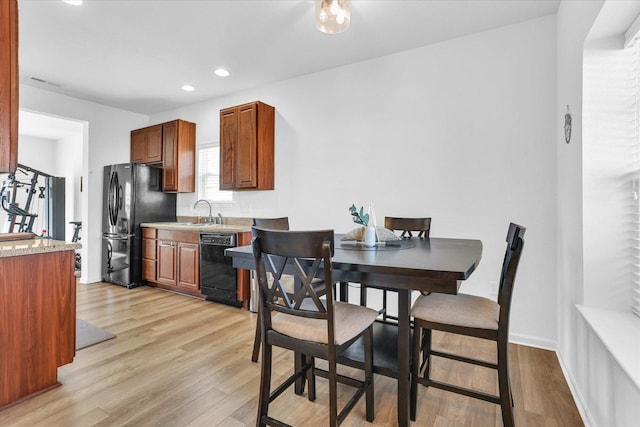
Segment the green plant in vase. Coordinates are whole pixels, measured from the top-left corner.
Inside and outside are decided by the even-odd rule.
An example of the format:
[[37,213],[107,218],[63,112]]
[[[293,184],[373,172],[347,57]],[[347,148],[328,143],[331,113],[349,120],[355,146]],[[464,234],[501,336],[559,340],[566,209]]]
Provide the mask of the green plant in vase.
[[[369,225],[370,213],[364,213],[364,208],[362,207],[358,210],[354,204],[349,208],[349,209],[355,223],[363,225],[364,232],[362,237],[362,241],[364,242],[365,246],[371,247],[375,246],[376,238],[376,234],[375,227]],[[371,210],[371,206],[369,209]]]
[[369,219],[369,215],[368,213],[364,214],[364,208],[360,206],[359,212],[358,210],[355,205],[356,204],[352,204],[352,205],[349,209],[351,214],[353,217],[353,222],[360,224],[366,227],[368,225]]

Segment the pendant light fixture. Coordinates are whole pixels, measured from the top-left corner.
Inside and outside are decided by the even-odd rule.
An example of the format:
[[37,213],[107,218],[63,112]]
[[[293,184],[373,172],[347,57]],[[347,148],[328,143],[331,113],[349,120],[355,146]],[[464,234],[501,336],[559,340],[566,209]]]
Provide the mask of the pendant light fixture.
[[316,0],[315,17],[316,25],[317,29],[326,34],[334,34],[342,32],[348,29],[350,24],[350,0]]

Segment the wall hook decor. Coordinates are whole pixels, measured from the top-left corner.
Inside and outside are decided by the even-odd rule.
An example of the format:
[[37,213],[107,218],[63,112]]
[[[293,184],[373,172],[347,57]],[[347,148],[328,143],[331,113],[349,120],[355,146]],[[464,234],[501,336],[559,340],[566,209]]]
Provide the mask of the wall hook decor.
[[571,140],[572,126],[572,119],[569,108],[569,106],[567,103],[567,110],[565,115],[564,116],[564,135],[566,143],[569,144],[570,140]]

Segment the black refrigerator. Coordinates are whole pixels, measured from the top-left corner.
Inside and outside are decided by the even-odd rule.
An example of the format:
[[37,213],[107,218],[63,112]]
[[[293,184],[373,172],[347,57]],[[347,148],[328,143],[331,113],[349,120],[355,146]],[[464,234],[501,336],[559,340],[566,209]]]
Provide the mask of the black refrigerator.
[[142,277],[142,240],[140,223],[155,222],[176,221],[176,194],[162,192],[162,169],[133,163],[104,166],[103,198],[104,196],[102,239],[102,280],[130,288],[143,284]]

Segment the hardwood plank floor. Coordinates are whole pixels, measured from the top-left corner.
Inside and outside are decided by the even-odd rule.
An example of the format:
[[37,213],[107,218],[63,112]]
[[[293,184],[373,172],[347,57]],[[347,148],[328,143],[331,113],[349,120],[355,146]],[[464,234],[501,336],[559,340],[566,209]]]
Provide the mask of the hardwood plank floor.
[[[73,363],[59,369],[59,380],[62,386],[0,412],[0,426],[244,426],[255,424],[260,365],[250,361],[256,314],[147,287],[129,290],[115,285],[95,283],[78,286],[77,317],[117,334],[117,338],[78,351]],[[513,344],[510,350],[516,421],[517,426],[583,426],[554,352]],[[499,406],[438,390],[420,387],[416,426],[502,426]],[[292,425],[327,425],[328,390],[326,380],[318,379],[317,399],[314,403],[288,390],[272,404],[270,414]],[[365,422],[364,400],[360,402],[345,421],[344,426],[396,426],[396,381],[376,375],[375,382],[376,416],[374,424]],[[461,366],[451,370],[453,361],[439,360],[434,363],[434,376],[492,392],[498,389],[493,372],[482,368]],[[479,340],[434,333],[434,344],[490,359],[496,358],[491,344]],[[287,376],[293,364],[291,352],[276,349],[274,357],[274,385]],[[351,390],[345,386],[339,393],[340,404],[344,404]],[[360,374],[345,367],[344,372]]]

